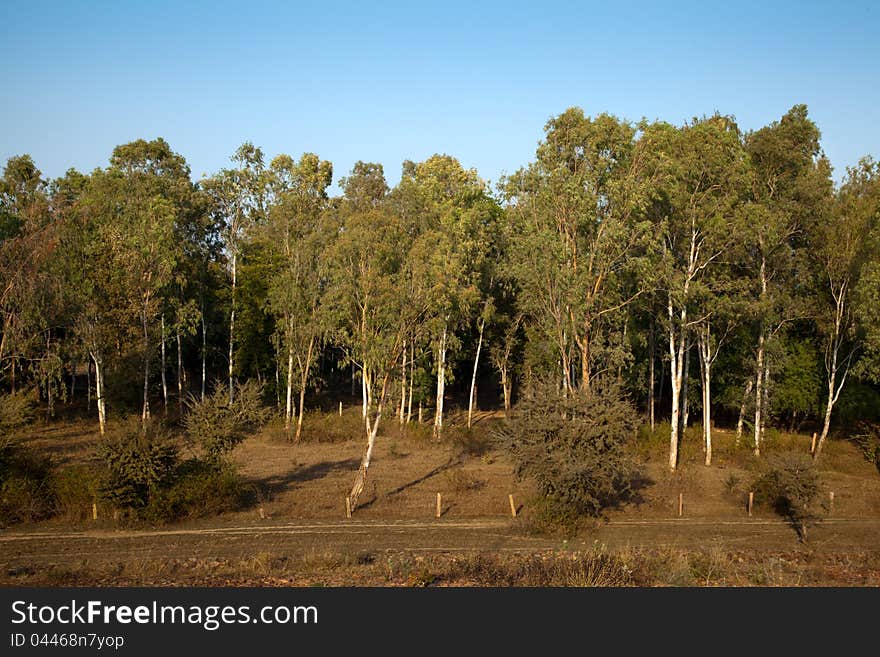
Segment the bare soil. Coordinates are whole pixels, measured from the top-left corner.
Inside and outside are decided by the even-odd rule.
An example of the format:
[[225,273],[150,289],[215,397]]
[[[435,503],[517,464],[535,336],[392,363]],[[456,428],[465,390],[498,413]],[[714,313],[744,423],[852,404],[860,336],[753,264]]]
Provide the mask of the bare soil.
[[[785,521],[766,508],[745,509],[748,489],[760,464],[730,431],[715,430],[715,463],[706,468],[696,428],[685,436],[680,467],[671,475],[665,466],[665,441],[662,433],[641,440],[636,450],[643,464],[633,500],[584,525],[573,535],[539,533],[534,517],[535,491],[527,482],[515,481],[510,464],[487,439],[499,414],[481,413],[470,432],[454,417],[442,441],[433,442],[427,425],[411,425],[401,432],[395,419],[386,420],[360,506],[348,520],[344,502],[363,451],[356,407],[340,418],[333,413],[308,415],[302,442],[290,444],[279,426],[271,426],[238,447],[232,457],[242,476],[260,492],[258,504],[246,510],[167,526],[131,528],[109,517],[77,522],[60,519],[0,531],[0,585],[616,585],[880,585],[880,473],[847,440],[831,440],[821,462],[824,507],[805,544]],[[50,456],[59,467],[88,462],[99,439],[92,423],[86,420],[36,426],[26,442]],[[809,449],[810,436],[775,434],[767,449]],[[509,495],[513,495],[518,517],[511,516]],[[436,517],[437,493],[441,494],[441,518]]]

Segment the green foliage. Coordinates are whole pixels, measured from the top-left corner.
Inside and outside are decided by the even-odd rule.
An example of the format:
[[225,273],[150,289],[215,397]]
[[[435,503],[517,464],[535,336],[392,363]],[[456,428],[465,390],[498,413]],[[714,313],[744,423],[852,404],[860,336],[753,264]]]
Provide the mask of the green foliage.
[[798,451],[789,451],[772,455],[768,458],[764,471],[752,484],[757,503],[766,505],[789,520],[798,533],[802,541],[806,541],[807,525],[817,517],[816,501],[820,493],[820,481],[817,469],[813,461],[808,455]]
[[148,425],[145,432],[137,422],[129,422],[126,426],[107,436],[98,449],[98,455],[105,468],[102,481],[99,489],[102,497],[117,507],[139,509],[148,505],[160,487],[167,482],[178,460],[178,449],[167,433],[155,424]]
[[191,441],[201,445],[209,462],[218,463],[251,433],[259,428],[268,419],[271,409],[263,407],[261,386],[254,381],[249,381],[236,386],[234,401],[230,403],[227,389],[222,385],[218,385],[213,392],[202,400],[191,397],[188,404],[188,412],[183,421],[186,433]]
[[29,522],[46,518],[51,514],[53,498],[51,460],[33,450],[19,445],[9,445],[0,452],[0,527],[20,522]]
[[590,391],[577,391],[563,399],[552,386],[541,386],[531,398],[522,400],[515,408],[512,416],[495,434],[499,447],[511,456],[517,477],[534,479],[549,506],[551,515],[561,522],[580,515],[597,515],[606,507],[627,499],[632,492],[633,465],[626,454],[626,447],[634,438],[636,429],[635,410],[616,387],[606,382],[596,382]]
[[101,473],[90,467],[78,466],[71,466],[55,472],[53,478],[54,500],[54,514],[68,520],[80,521],[91,518],[92,505],[100,501],[102,480]]
[[179,464],[165,486],[156,492],[148,504],[141,512],[141,517],[152,522],[168,522],[188,518],[206,517],[243,508],[254,502],[255,490],[244,486],[233,467],[227,464],[217,464],[196,459],[190,459]]

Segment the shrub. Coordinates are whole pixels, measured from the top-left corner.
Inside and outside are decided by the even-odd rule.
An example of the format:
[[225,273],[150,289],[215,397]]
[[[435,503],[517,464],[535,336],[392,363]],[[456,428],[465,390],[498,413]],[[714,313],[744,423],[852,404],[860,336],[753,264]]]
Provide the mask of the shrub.
[[54,513],[70,520],[84,520],[91,517],[91,507],[96,501],[100,493],[101,480],[99,474],[90,468],[79,466],[73,466],[56,473],[53,480],[54,494]]
[[152,423],[144,432],[138,422],[131,422],[119,431],[108,436],[98,449],[98,455],[105,467],[99,490],[103,497],[118,507],[138,509],[146,506],[159,488],[167,481],[177,462],[178,450],[164,431]]
[[801,540],[805,542],[808,523],[816,518],[815,505],[820,492],[820,482],[816,466],[808,455],[794,451],[789,451],[770,456],[764,471],[753,483],[756,503],[768,505],[781,515],[788,519],[797,532]]
[[209,461],[219,462],[252,432],[262,425],[268,418],[271,410],[263,407],[261,396],[261,386],[254,382],[250,381],[236,386],[233,403],[229,403],[228,390],[222,385],[218,385],[214,391],[203,400],[191,398],[189,404],[189,412],[184,419],[184,427],[191,441],[201,444]]
[[566,525],[572,517],[583,515],[599,515],[602,509],[630,497],[633,467],[625,452],[627,444],[635,437],[637,414],[632,406],[612,383],[596,381],[589,391],[576,391],[563,399],[552,386],[539,386],[532,397],[522,400],[515,408],[511,416],[494,435],[498,445],[512,456],[516,477],[533,479],[548,504],[545,516]]
[[14,523],[35,521],[50,516],[52,508],[53,496],[50,460],[20,445],[13,445],[3,450],[2,463],[0,463],[0,526],[7,526]]
[[858,447],[863,456],[868,462],[873,463],[880,471],[880,424],[871,422],[861,422],[857,429],[857,433],[853,435],[853,440]]
[[157,491],[141,514],[145,519],[160,522],[167,522],[187,518],[205,517],[239,509],[254,502],[256,492],[243,486],[233,467],[228,465],[221,465],[196,459],[181,462],[164,487]]

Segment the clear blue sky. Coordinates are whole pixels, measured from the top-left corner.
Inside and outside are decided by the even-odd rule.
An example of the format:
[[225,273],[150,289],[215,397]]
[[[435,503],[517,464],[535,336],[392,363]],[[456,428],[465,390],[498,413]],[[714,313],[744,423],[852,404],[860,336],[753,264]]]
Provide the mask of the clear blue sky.
[[0,158],[29,152],[47,177],[59,176],[70,166],[86,171],[106,165],[113,146],[139,138],[163,137],[190,162],[195,179],[229,165],[229,156],[245,139],[263,147],[266,154],[314,152],[334,163],[334,179],[346,174],[357,159],[382,162],[390,184],[396,184],[403,159],[421,160],[436,152],[450,153],[491,181],[531,160],[546,119],[575,104],[590,114],[606,111],[630,119],[661,119],[676,123],[716,111],[734,115],[743,129],[755,129],[781,116],[792,104],[807,103],[838,177],[862,155],[880,156],[880,10],[871,2],[671,2],[667,5],[635,2],[445,2],[426,7],[417,2],[165,2],[0,0]]

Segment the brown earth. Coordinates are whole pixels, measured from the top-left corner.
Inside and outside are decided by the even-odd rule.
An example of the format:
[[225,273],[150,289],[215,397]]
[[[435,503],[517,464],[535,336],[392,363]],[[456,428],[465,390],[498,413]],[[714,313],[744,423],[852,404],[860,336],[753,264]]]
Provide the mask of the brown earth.
[[[349,409],[341,419],[334,414],[308,416],[302,442],[292,446],[275,425],[239,445],[232,456],[241,474],[261,492],[260,503],[248,510],[160,527],[133,529],[106,517],[77,523],[61,519],[0,531],[0,585],[116,584],[120,585],[269,584],[293,585],[504,584],[607,584],[880,585],[880,474],[849,441],[835,440],[828,445],[821,463],[824,509],[804,544],[791,527],[769,510],[756,508],[749,518],[745,500],[757,463],[746,447],[735,447],[732,433],[717,429],[714,464],[705,468],[696,429],[690,429],[683,444],[681,465],[675,474],[667,473],[662,429],[639,442],[638,454],[644,463],[635,501],[607,511],[605,518],[584,524],[574,536],[535,532],[533,488],[514,479],[510,463],[486,441],[497,415],[482,412],[470,432],[454,417],[443,441],[433,443],[427,425],[413,425],[401,433],[395,420],[387,421],[379,439],[366,490],[352,519],[346,519],[344,501],[362,454],[357,409]],[[61,467],[90,460],[98,440],[92,422],[54,423],[34,430],[26,442],[49,455]],[[772,433],[768,449],[809,449],[809,436]],[[615,566],[607,571],[594,566],[610,555]],[[519,517],[512,519],[508,499],[513,494]],[[437,493],[441,494],[441,518],[435,518]],[[683,501],[683,515],[678,515],[679,493]]]

